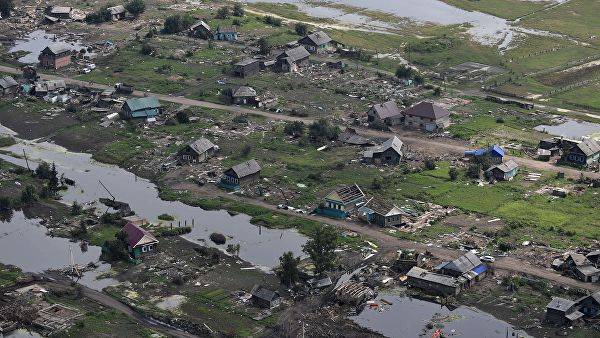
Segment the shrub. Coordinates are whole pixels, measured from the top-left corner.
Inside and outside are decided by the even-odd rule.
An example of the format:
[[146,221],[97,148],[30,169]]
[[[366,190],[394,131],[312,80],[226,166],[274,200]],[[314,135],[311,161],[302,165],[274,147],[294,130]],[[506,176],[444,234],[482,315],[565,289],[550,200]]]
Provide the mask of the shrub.
[[455,181],[457,180],[458,176],[458,171],[456,167],[451,167],[449,170],[449,176],[450,180]]
[[282,26],[282,20],[269,15],[263,18],[263,21],[267,24],[275,27],[279,27]]
[[25,204],[30,203],[36,201],[38,197],[37,194],[36,190],[33,186],[29,185],[28,185],[22,193],[21,196],[21,202]]
[[191,232],[192,231],[191,227],[184,227],[166,228],[162,227],[164,228],[160,228],[155,231],[156,236],[161,237],[170,237],[183,235]]
[[158,216],[159,221],[160,220],[165,221],[171,221],[175,220],[175,218],[168,214],[164,213]]
[[303,122],[299,121],[292,121],[294,122],[287,123],[284,128],[284,133],[291,136],[295,137],[299,137],[303,135],[305,131],[305,125]]
[[151,46],[147,43],[143,43],[141,47],[140,52],[143,55],[150,55],[154,54],[155,50],[154,47]]
[[211,241],[213,241],[215,244],[222,245],[226,243],[226,239],[225,235],[218,233],[212,233],[209,237]]
[[266,38],[262,37],[257,42],[259,50],[259,53],[265,55],[270,53],[272,47],[269,43]]
[[424,165],[427,170],[435,170],[436,166],[436,164],[435,160],[431,158],[426,158],[424,162]]
[[337,139],[340,131],[338,127],[331,124],[325,119],[320,119],[312,123],[309,128],[309,135],[312,143],[322,143],[327,141],[331,141]]
[[191,15],[187,14],[175,14],[166,18],[163,29],[163,33],[168,34],[175,34],[186,30],[193,24],[195,20]]
[[411,77],[413,73],[413,69],[410,67],[405,65],[401,65],[396,69],[395,76],[402,79],[407,79]]
[[14,8],[14,4],[12,0],[0,0],[0,16],[1,14],[2,18],[6,18],[10,16]]
[[216,13],[215,18],[220,19],[227,19],[231,15],[230,10],[228,6],[224,6],[220,8],[219,8]]
[[235,3],[234,7],[232,12],[233,16],[239,17],[243,17],[245,15],[245,11],[241,3]]
[[308,31],[308,25],[304,23],[296,23],[295,26],[295,31],[297,35],[303,36],[307,35]]
[[125,4],[125,6],[126,10],[136,18],[145,11],[145,4],[143,0],[132,0]]
[[97,11],[89,14],[86,17],[86,21],[89,23],[93,23],[97,24],[106,22],[111,21],[112,18],[109,10],[108,9],[109,6],[104,6]]
[[187,112],[182,110],[183,111],[179,111],[176,115],[177,121],[182,124],[185,124],[190,122]]

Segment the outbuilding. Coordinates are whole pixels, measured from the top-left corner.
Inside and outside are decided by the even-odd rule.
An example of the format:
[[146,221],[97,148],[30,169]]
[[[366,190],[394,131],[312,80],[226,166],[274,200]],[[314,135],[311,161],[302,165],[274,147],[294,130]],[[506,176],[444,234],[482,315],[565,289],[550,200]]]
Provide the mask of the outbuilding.
[[512,180],[518,172],[518,164],[512,160],[507,160],[509,161],[490,167],[486,172],[487,176],[493,179],[500,181],[505,181]]
[[192,37],[204,39],[209,40],[207,39],[211,39],[215,36],[214,35],[211,28],[205,21],[202,20],[198,21],[194,24],[188,29],[188,35]]
[[423,101],[409,108],[404,111],[404,126],[411,127],[417,129],[422,129],[426,131],[433,132],[447,128],[450,124],[450,112],[444,108],[432,102]]
[[150,118],[155,117],[161,113],[162,106],[156,97],[145,97],[141,98],[134,98],[126,100],[122,108],[121,114],[124,119],[141,118]]
[[276,61],[275,66],[279,71],[286,72],[297,72],[300,68],[308,65],[309,61],[310,53],[302,46],[298,46],[298,47],[287,50],[281,53],[276,57]]
[[402,124],[403,116],[398,107],[395,101],[388,101],[381,104],[376,104],[371,107],[367,113],[367,119],[370,125],[378,127],[387,126],[393,126]]
[[122,5],[116,5],[118,6],[108,7],[107,9],[111,16],[111,21],[116,21],[121,20],[125,18],[126,11],[124,6]]
[[366,150],[363,154],[363,159],[365,163],[377,165],[398,165],[402,159],[403,153],[402,151],[403,143],[397,136],[394,136],[380,145],[372,147]]
[[9,76],[5,76],[1,78],[0,79],[0,95],[14,94],[18,92],[18,87],[19,89],[18,83],[13,77]]
[[253,58],[248,58],[236,63],[235,63],[233,67],[233,71],[234,75],[243,78],[254,75],[260,72],[261,67],[260,66],[260,60]]
[[234,104],[243,105],[253,105],[260,106],[260,102],[258,98],[256,90],[254,88],[246,86],[242,86],[233,91],[232,96]]
[[279,306],[281,302],[281,298],[278,292],[270,290],[260,285],[255,285],[251,291],[251,300],[255,306],[263,308],[271,309],[275,308]]

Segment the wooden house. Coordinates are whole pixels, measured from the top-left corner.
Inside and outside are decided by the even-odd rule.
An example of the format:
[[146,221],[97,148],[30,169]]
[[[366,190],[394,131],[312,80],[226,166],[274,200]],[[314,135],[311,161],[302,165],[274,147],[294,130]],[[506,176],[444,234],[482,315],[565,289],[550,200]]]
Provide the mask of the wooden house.
[[309,65],[309,60],[310,54],[303,46],[299,46],[285,51],[279,54],[276,58],[275,68],[279,71],[284,72],[297,72],[300,68]]
[[121,114],[124,119],[143,118],[148,118],[155,117],[161,112],[162,106],[156,97],[145,97],[141,98],[134,98],[126,100],[122,107]]
[[372,147],[366,150],[363,154],[363,160],[365,163],[377,165],[398,165],[401,160],[403,155],[402,151],[403,143],[398,137],[394,136],[380,145]]
[[600,145],[597,140],[591,139],[586,139],[582,141],[565,150],[562,156],[561,160],[565,163],[572,165],[579,166],[588,166],[599,162],[600,156]]
[[144,253],[150,252],[154,250],[159,242],[151,233],[144,229],[132,223],[127,223],[121,230],[126,234],[127,238],[128,250],[132,258],[136,259],[140,257]]
[[252,58],[248,58],[236,63],[235,63],[233,67],[233,71],[234,75],[243,78],[254,75],[260,72],[261,68],[259,60]]
[[281,302],[281,298],[278,292],[267,289],[260,285],[254,285],[251,291],[251,300],[254,305],[258,307],[269,309],[275,308],[279,306]]
[[248,185],[256,183],[260,180],[260,174],[261,168],[256,160],[253,159],[248,161],[241,163],[226,170],[221,178],[219,185],[224,188],[234,190],[238,190],[242,187]]
[[211,39],[215,36],[214,35],[211,28],[205,21],[201,20],[191,26],[188,30],[188,35],[192,37],[204,39],[209,40],[207,39]]
[[316,32],[308,35],[298,40],[298,43],[311,53],[325,52],[333,50],[332,40],[325,32],[321,31]]
[[505,181],[512,180],[518,172],[518,164],[512,160],[499,164],[495,165],[491,167],[486,171],[486,175],[491,179],[494,179],[498,181]]
[[420,129],[431,132],[438,131],[447,128],[450,124],[450,112],[444,108],[431,102],[423,101],[407,109],[403,112],[404,116],[404,125],[411,128]]
[[390,203],[378,200],[372,200],[367,204],[369,208],[373,211],[370,223],[375,224],[381,227],[397,227],[401,226],[406,223],[406,220],[408,216],[406,212],[399,208],[395,205]]
[[256,90],[251,87],[246,86],[242,86],[233,91],[232,97],[234,104],[243,105],[251,105],[260,106],[260,102],[257,95]]
[[41,67],[48,68],[57,69],[68,66],[71,62],[71,52],[70,47],[63,43],[55,43],[48,46],[41,51],[38,58]]
[[349,217],[349,212],[358,207],[358,205],[364,202],[365,195],[359,187],[356,184],[345,186],[339,188],[331,192],[324,197],[324,202],[314,212],[331,217],[343,219]]
[[461,286],[454,277],[431,272],[416,266],[410,269],[407,274],[407,278],[408,284],[412,287],[423,290],[425,292],[430,294],[448,296],[454,296],[459,294],[461,290]]
[[19,87],[18,83],[13,77],[9,76],[5,76],[1,78],[0,79],[0,95],[4,95],[13,94],[17,93]]
[[117,21],[121,20],[125,18],[126,12],[125,7],[122,5],[116,5],[118,6],[108,7],[107,9],[110,14],[112,22],[113,21]]
[[547,305],[546,310],[545,321],[557,325],[571,325],[575,321],[583,316],[583,314],[577,310],[577,305],[575,301],[570,300],[558,297],[553,297],[550,303]]
[[216,31],[213,35],[214,40],[221,41],[237,41],[238,37],[237,30],[235,26],[222,26],[224,27],[219,26]]
[[204,162],[214,154],[218,148],[218,147],[209,140],[205,138],[201,138],[187,145],[182,149],[178,153],[178,158],[180,163],[197,163]]
[[579,311],[582,312],[585,317],[590,318],[597,318],[600,314],[600,292],[596,292],[590,295],[585,296],[577,300],[579,307]]
[[484,278],[487,273],[487,268],[475,254],[471,252],[467,252],[462,256],[450,262],[445,262],[437,266],[435,270],[440,272],[441,274],[459,278],[458,282],[464,287],[472,286],[475,282]]
[[393,126],[402,124],[403,116],[399,109],[397,105],[394,101],[390,101],[380,104],[376,104],[371,107],[367,113],[367,118],[370,125],[379,127],[384,126]]

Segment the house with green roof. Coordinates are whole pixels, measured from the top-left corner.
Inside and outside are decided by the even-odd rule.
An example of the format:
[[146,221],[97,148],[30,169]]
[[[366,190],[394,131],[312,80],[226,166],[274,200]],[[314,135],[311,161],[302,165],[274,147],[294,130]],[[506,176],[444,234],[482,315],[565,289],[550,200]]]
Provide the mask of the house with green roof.
[[124,119],[141,118],[149,118],[157,116],[161,112],[162,108],[161,104],[156,97],[144,97],[142,98],[133,98],[126,101],[123,105],[121,114]]

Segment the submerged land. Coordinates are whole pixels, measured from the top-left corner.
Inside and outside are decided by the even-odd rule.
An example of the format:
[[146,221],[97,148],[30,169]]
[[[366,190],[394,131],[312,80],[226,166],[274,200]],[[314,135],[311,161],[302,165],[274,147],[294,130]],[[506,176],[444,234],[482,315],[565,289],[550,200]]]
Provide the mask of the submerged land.
[[[0,123],[4,128],[0,146],[0,331],[67,337],[173,336],[344,337],[481,335],[503,337],[510,333],[538,337],[587,337],[599,334],[594,299],[600,290],[597,252],[600,248],[599,194],[600,78],[598,0],[545,1],[427,1],[420,5],[374,1],[369,7],[354,1],[308,1],[299,3],[147,0],[124,3],[126,9],[105,9],[119,4],[106,1],[51,3],[13,1],[13,9],[0,20],[0,85]],[[431,103],[434,119],[411,125],[409,111],[422,102]],[[297,48],[311,48],[304,38],[319,31],[330,39],[296,60]],[[42,49],[59,44],[67,49],[50,56],[51,67],[43,67]],[[418,284],[413,265],[445,283]],[[473,265],[455,276],[446,263],[467,259]],[[393,142],[399,147],[376,161],[377,149]],[[571,306],[553,313],[556,296]],[[134,244],[128,226],[142,236]],[[394,225],[379,226],[376,214]],[[199,24],[201,20],[212,31],[208,37]],[[137,104],[142,115],[132,119]],[[492,324],[478,327],[483,318]]]

